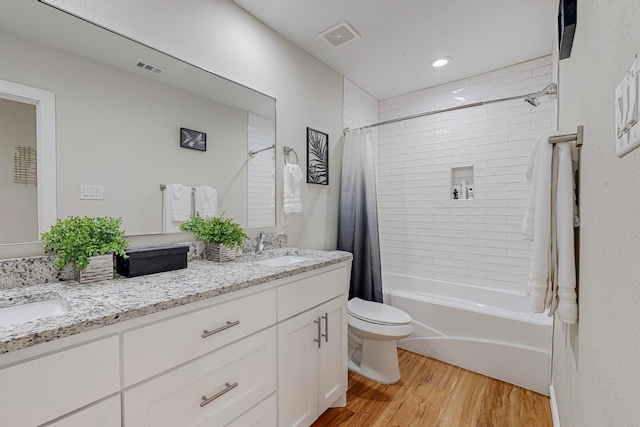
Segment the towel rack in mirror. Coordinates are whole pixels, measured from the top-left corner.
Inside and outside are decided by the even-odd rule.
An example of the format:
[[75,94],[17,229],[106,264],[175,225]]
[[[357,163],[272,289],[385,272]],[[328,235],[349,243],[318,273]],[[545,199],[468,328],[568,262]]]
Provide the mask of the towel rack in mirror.
[[292,153],[295,155],[296,159],[296,164],[300,163],[299,162],[299,160],[297,154],[293,148],[291,147],[284,146],[283,149],[283,153],[285,158],[285,162],[287,162],[287,157]]
[[259,150],[252,150],[248,152],[248,154],[250,158],[254,158],[257,154],[268,150],[275,149],[276,145],[274,144],[270,146]]

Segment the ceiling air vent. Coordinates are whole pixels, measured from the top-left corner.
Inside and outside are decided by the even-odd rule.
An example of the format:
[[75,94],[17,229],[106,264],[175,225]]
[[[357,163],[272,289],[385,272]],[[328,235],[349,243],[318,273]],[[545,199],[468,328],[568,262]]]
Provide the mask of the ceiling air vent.
[[136,60],[135,65],[137,67],[146,71],[151,72],[155,74],[159,74],[163,72],[165,70],[164,69],[155,65],[146,63],[146,62],[140,60]]
[[327,43],[334,48],[341,47],[362,37],[345,21],[344,21],[326,30],[319,34],[319,37],[323,39]]

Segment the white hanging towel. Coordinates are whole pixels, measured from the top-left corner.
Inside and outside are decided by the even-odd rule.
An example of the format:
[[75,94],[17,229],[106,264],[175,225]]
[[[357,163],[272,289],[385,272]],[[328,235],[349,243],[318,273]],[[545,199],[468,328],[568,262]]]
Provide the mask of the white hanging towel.
[[545,135],[536,143],[532,149],[527,170],[527,179],[531,184],[527,207],[522,226],[522,238],[533,242],[529,276],[529,297],[532,312],[544,312],[548,307],[549,316],[553,316],[557,309],[559,318],[566,323],[577,323],[577,305],[574,245],[574,224],[575,196],[574,173],[577,168],[577,151],[572,143],[561,143],[554,146],[548,142],[549,135]]
[[180,184],[167,184],[164,193],[163,220],[163,231],[167,233],[171,233],[180,231],[179,227],[181,223],[189,220],[191,212],[191,188]]
[[302,170],[298,165],[294,164],[285,163],[283,174],[283,214],[288,215],[294,213],[302,213],[302,207],[300,191],[300,186],[303,176]]
[[208,186],[202,185],[195,188],[195,211],[203,217],[213,217],[217,216],[217,190]]
[[551,204],[552,146],[548,141],[548,136],[544,136],[536,142],[531,151],[527,172],[527,179],[530,179],[531,185],[526,212],[523,220],[522,233],[523,239],[532,240],[533,245],[530,263],[528,284],[529,288],[528,294],[532,312],[541,313],[547,308],[548,293],[551,289],[550,282],[551,221]]
[[574,209],[575,191],[574,178],[577,167],[577,150],[572,143],[556,144],[555,155],[558,163],[557,168],[556,230],[557,254],[557,272],[554,284],[557,288],[556,292],[558,297],[557,312],[561,321],[570,324],[577,323],[578,315],[576,284],[576,276],[574,244]]

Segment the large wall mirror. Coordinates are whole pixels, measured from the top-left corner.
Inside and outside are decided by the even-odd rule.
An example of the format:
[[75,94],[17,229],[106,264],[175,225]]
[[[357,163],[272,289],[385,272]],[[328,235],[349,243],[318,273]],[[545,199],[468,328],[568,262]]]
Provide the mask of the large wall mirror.
[[[196,67],[35,0],[0,0],[0,173],[0,213],[0,244],[37,240],[56,218],[78,215],[122,217],[124,230],[130,235],[163,232],[163,184],[178,183],[192,187],[206,185],[217,189],[218,213],[224,212],[247,228],[275,227],[275,99]],[[181,127],[206,134],[206,151],[188,148],[180,145]],[[81,191],[81,185],[101,186],[102,199],[85,199]],[[252,157],[247,154],[251,151],[261,151]]]

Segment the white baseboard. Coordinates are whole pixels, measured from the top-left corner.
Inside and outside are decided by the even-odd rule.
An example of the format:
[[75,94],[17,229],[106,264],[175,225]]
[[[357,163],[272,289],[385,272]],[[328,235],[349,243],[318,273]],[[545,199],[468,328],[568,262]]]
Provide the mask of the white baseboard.
[[550,385],[550,402],[553,427],[560,427],[560,422],[558,409],[556,397],[555,390],[553,385]]

